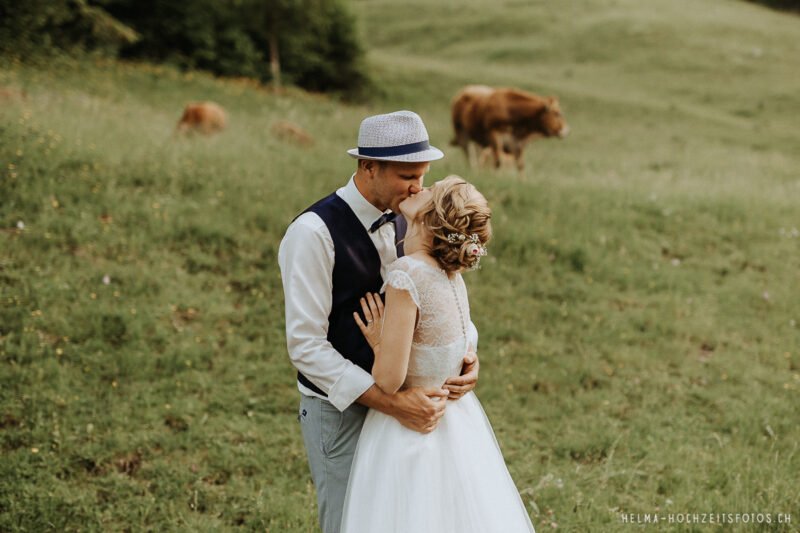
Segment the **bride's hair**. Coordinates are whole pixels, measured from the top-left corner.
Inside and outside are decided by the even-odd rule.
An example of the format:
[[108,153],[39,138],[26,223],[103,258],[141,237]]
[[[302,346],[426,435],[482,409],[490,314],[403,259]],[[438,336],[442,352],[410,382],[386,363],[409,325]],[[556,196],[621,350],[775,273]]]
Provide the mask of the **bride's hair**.
[[[458,176],[452,175],[447,177],[432,188],[433,195],[430,203],[418,212],[416,219],[430,230],[434,238],[429,252],[437,261],[442,269],[449,273],[475,268],[484,252],[484,248],[493,235],[490,221],[491,211],[485,198],[474,186]],[[473,239],[473,235],[477,236],[477,243]]]

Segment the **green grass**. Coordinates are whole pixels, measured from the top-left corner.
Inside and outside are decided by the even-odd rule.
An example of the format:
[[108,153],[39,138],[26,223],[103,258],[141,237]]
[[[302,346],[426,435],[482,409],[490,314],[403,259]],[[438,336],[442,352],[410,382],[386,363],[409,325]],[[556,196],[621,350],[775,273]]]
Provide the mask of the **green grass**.
[[[800,220],[797,213],[800,19],[741,2],[719,1],[444,2],[355,1],[381,97],[360,107],[297,91],[276,95],[253,86],[165,68],[109,62],[57,62],[47,67],[2,63],[0,86],[24,89],[28,97],[0,103],[0,531],[316,531],[315,499],[295,414],[298,396],[283,334],[283,299],[275,254],[286,225],[303,207],[345,182],[354,165],[343,151],[353,146],[359,122],[367,114],[405,108],[419,111],[446,158],[432,167],[429,182],[455,172],[475,182],[493,204],[496,236],[482,270],[468,274],[473,318],[481,333],[479,394],[538,531],[631,531],[619,513],[793,513],[791,525],[726,525],[725,531],[796,531],[800,516],[797,487],[800,385]],[[537,140],[526,150],[527,174],[470,168],[449,141],[449,99],[465,83],[511,85],[559,97],[573,132],[567,140]],[[175,139],[170,136],[186,100],[218,100],[230,113],[230,129],[216,138]],[[279,140],[269,129],[278,120],[291,120],[313,134],[316,145],[307,149]],[[653,531],[703,531],[710,525],[650,525]]]

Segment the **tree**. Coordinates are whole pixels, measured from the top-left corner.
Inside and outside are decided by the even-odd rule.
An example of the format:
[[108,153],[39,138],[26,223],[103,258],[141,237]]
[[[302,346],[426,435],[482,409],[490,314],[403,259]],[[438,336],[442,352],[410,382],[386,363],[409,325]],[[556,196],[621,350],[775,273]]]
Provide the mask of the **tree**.
[[0,0],[0,52],[23,56],[31,53],[56,49],[68,50],[75,49],[93,50],[102,49],[114,54],[120,47],[134,43],[140,38],[136,31],[121,22],[100,7],[88,4],[87,0],[27,0],[23,2],[15,0]]
[[788,11],[800,12],[800,0],[751,0],[751,1],[762,4],[775,9],[787,10]]
[[363,49],[357,37],[355,20],[341,0],[252,0],[249,7],[251,13],[249,30],[257,44],[268,50],[271,60],[270,77],[274,84],[281,85],[281,71],[294,83],[310,90],[352,92],[362,89],[369,83],[363,62]]
[[285,30],[296,27],[300,21],[303,3],[290,0],[256,0],[251,3],[250,8],[255,15],[252,20],[256,21],[257,25],[251,25],[249,29],[252,34],[256,36],[261,35],[266,38],[270,64],[270,75],[273,85],[278,88],[281,86],[280,46],[281,36],[286,37]]
[[279,86],[284,82],[293,83],[310,90],[356,93],[368,85],[363,62],[363,50],[357,38],[355,20],[341,0],[26,0],[0,0],[0,50],[22,56],[27,49],[80,47],[86,49],[106,48],[121,57],[171,63],[181,68],[207,70],[219,75],[252,77]]

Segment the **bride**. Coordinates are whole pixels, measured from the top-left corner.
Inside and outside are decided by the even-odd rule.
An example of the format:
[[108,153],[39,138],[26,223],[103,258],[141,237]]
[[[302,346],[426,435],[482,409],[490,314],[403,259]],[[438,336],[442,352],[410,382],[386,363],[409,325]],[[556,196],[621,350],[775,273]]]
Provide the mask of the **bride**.
[[[406,428],[395,419],[376,410],[370,410],[363,425],[352,465],[344,507],[341,533],[510,533],[535,531],[507,468],[491,427],[474,392],[469,392],[456,401],[449,401],[437,429],[425,435]],[[378,386],[389,394],[403,387],[441,387],[449,376],[459,375],[464,352],[477,345],[477,333],[471,321],[466,288],[460,273],[477,267],[491,236],[490,211],[484,197],[473,186],[457,176],[450,176],[400,203],[400,211],[409,223],[404,244],[406,255],[390,265],[385,285],[385,308],[378,295],[368,294],[362,301],[364,320],[356,313],[354,317],[376,355],[372,373]]]

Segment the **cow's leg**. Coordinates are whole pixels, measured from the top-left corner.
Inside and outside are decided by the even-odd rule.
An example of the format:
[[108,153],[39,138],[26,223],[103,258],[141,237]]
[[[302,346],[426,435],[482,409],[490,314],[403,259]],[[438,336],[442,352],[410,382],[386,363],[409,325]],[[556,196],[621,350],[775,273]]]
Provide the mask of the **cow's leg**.
[[487,162],[492,153],[492,148],[489,146],[483,146],[475,148],[479,150],[478,157],[478,165],[482,168],[487,166]]
[[473,158],[472,163],[476,168],[485,168],[487,165],[487,161],[491,154],[491,147],[484,146],[478,143],[472,143],[473,150],[472,154]]
[[466,139],[465,132],[461,129],[454,123],[454,136],[451,145],[460,147],[464,152],[467,159],[469,155],[468,148],[468,140]]
[[469,166],[474,168],[474,149],[473,144],[465,133],[460,140],[460,143],[462,147]]
[[503,150],[503,136],[501,132],[495,130],[490,133],[491,146],[492,152],[494,159],[494,164],[495,168],[500,168],[501,164],[500,156]]
[[524,169],[525,164],[523,154],[523,143],[518,141],[513,141],[511,146],[512,150],[512,153],[516,163],[517,169],[520,175],[523,175]]

